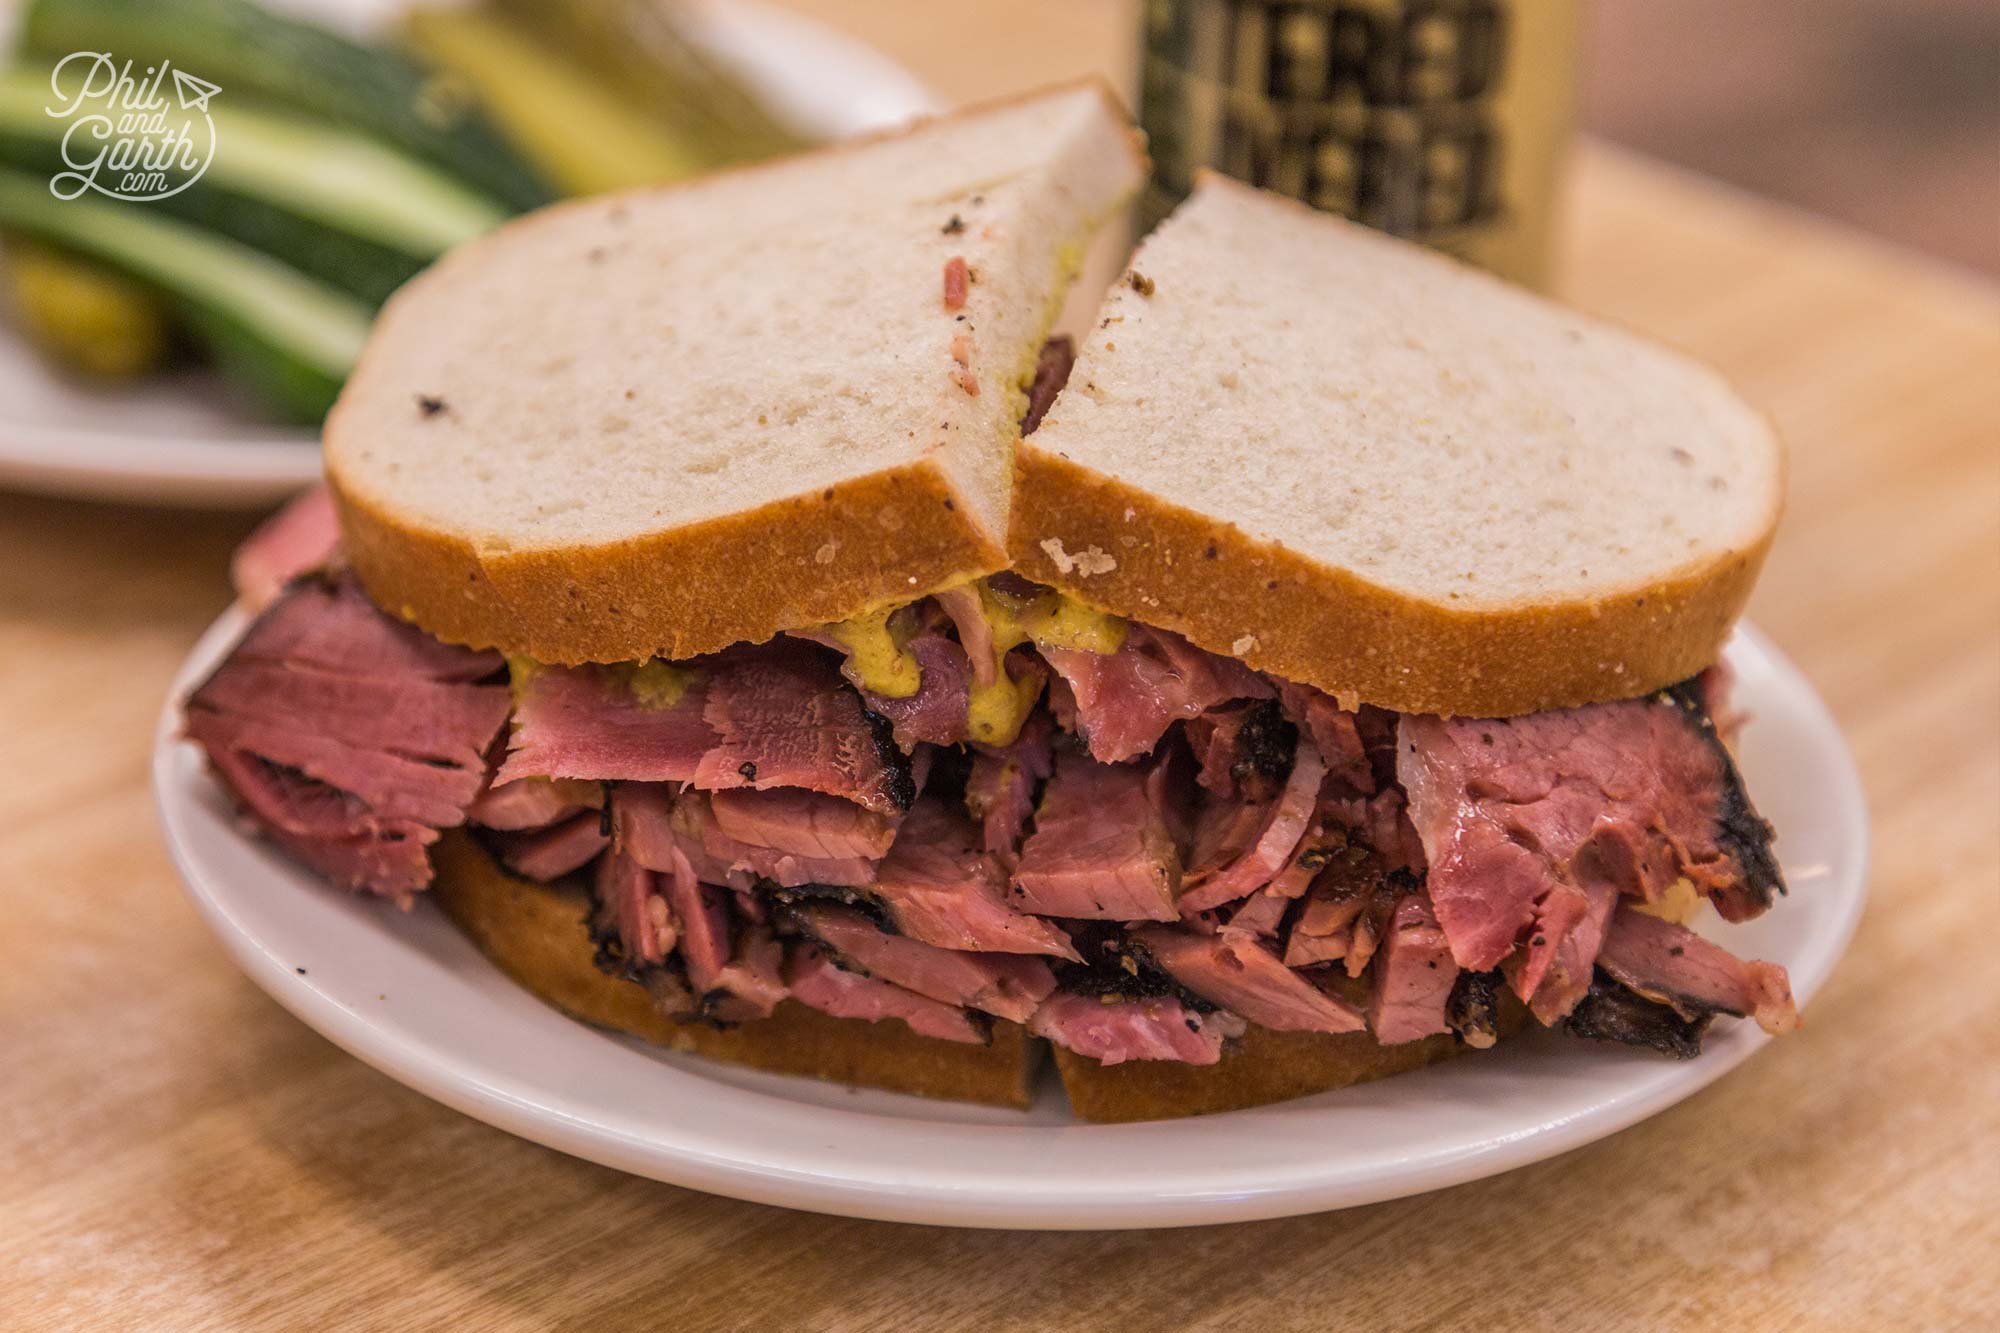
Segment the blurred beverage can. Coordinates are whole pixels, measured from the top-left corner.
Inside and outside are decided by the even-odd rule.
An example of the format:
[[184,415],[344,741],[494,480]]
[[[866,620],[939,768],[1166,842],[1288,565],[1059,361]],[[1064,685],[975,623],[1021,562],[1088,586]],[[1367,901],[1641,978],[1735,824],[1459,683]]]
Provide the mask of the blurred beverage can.
[[1196,170],[1207,167],[1458,256],[1520,282],[1541,287],[1548,277],[1554,195],[1572,121],[1581,0],[1145,0],[1140,112],[1156,167],[1140,216],[1148,229],[1190,190]]

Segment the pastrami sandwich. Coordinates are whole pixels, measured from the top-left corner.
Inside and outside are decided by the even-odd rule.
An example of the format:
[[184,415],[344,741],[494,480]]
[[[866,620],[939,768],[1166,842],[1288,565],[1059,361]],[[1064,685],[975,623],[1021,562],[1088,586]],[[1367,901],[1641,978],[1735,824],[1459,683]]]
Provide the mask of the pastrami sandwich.
[[1782,969],[1739,960],[1685,927],[1705,901],[1730,921],[1763,911],[1783,885],[1729,753],[1719,654],[1777,521],[1780,455],[1765,426],[1710,375],[1666,353],[1423,252],[1215,180],[1145,242],[1075,359],[1046,336],[1083,243],[1138,185],[1144,164],[1125,119],[1092,88],[984,107],[858,147],[534,215],[454,254],[392,301],[327,430],[329,554],[302,510],[251,543],[238,576],[269,599],[239,646],[188,701],[188,732],[270,838],[344,887],[407,903],[427,893],[510,975],[581,1018],[725,1061],[931,1095],[1021,1105],[1046,1044],[1079,1115],[1128,1120],[1248,1106],[1409,1069],[1532,1023],[1692,1056],[1718,1013],[1784,1030],[1796,1020]]

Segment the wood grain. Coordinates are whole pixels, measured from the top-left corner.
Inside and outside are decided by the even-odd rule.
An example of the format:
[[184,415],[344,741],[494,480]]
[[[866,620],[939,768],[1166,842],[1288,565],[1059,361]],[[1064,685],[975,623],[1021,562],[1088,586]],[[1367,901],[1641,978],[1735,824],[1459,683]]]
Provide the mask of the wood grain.
[[[1575,176],[1566,289],[1579,304],[1680,344],[1722,366],[1776,421],[1793,448],[1790,512],[1751,612],[1823,691],[1856,748],[1875,813],[1872,900],[1851,954],[1793,1035],[1704,1093],[1644,1125],[1561,1159],[1423,1198],[1290,1221],[1149,1234],[989,1234],[829,1220],[662,1187],[563,1157],[444,1110],[338,1052],[240,978],[180,896],[154,829],[144,774],[153,715],[176,663],[226,598],[225,559],[246,521],[0,497],[0,1060],[0,1326],[747,1327],[901,1328],[1462,1326],[1861,1328],[1989,1326],[2000,1307],[2000,977],[1989,948],[2000,882],[2000,296],[1876,245],[1622,156],[1588,151]],[[1114,57],[1087,42],[1117,35],[1094,4],[1031,5],[1058,36],[1035,35],[1007,6],[815,2],[919,60],[943,34],[953,51],[930,67],[951,90],[1029,75],[1046,49],[1068,68]]]

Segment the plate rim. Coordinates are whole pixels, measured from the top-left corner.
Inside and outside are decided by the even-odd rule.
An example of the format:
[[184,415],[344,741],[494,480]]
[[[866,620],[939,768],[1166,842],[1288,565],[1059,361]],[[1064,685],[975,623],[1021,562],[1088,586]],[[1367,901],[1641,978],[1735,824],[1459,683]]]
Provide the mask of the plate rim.
[[[241,971],[289,1012],[350,1054],[425,1096],[514,1135],[627,1173],[751,1202],[857,1218],[993,1229],[1141,1229],[1258,1220],[1362,1206],[1480,1179],[1560,1155],[1630,1127],[1696,1094],[1743,1063],[1771,1039],[1744,1020],[1713,1036],[1698,1062],[1635,1062],[1627,1085],[1588,1108],[1510,1136],[1423,1149],[1395,1159],[1336,1169],[1305,1181],[1166,1183],[1111,1197],[1094,1196],[1085,1182],[1065,1192],[955,1183],[950,1174],[913,1168],[894,1180],[845,1172],[839,1164],[785,1165],[670,1140],[671,1122],[656,1117],[651,1133],[631,1133],[568,1111],[541,1095],[488,1078],[387,1021],[375,1021],[301,976],[234,916],[207,881],[187,840],[195,783],[183,784],[184,742],[179,735],[180,700],[220,657],[250,618],[234,605],[204,632],[177,673],[160,713],[151,767],[157,818],[184,892]],[[1867,901],[1871,833],[1865,795],[1850,747],[1824,701],[1792,662],[1747,622],[1736,629],[1802,709],[1812,735],[1832,741],[1824,788],[1831,808],[1860,816],[1840,820],[1839,877],[1853,882],[1821,944],[1815,971],[1793,977],[1802,1010],[1821,989],[1849,947]],[[950,1131],[1131,1136],[1149,1126],[1222,1125],[1249,1112],[1129,1125],[950,1125]],[[551,1009],[578,1038],[618,1039]],[[812,1108],[832,1120],[866,1114],[837,1108]]]

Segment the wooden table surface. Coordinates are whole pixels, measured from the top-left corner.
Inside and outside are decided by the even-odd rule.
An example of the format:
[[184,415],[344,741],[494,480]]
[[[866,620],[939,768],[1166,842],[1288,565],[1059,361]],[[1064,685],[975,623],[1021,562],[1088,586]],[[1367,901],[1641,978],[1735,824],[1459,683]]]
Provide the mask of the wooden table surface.
[[[1710,358],[1775,418],[1792,449],[1790,512],[1751,612],[1824,693],[1856,750],[1874,810],[1871,904],[1847,960],[1808,1011],[1806,1026],[1703,1094],[1628,1132],[1553,1161],[1422,1198],[1286,1221],[1154,1233],[992,1234],[834,1220],[699,1195],[575,1161],[457,1115],[375,1073],[306,1029],[238,975],[180,895],[155,829],[145,775],[152,720],[175,664],[227,598],[224,561],[248,520],[0,496],[0,1274],[0,1327],[360,1325],[762,1327],[1586,1326],[1991,1327],[2000,1308],[2000,976],[1991,945],[2000,899],[2000,297],[1968,278],[1600,149],[1579,160],[1565,264],[1573,300]],[[951,90],[990,92],[1034,67],[1022,20],[946,25],[929,15],[957,6],[798,0],[806,8],[860,14],[908,58],[950,37],[952,54],[928,67]],[[1122,31],[1095,4],[972,7],[1067,22],[1079,46],[1051,45],[1066,70],[1101,60]]]

